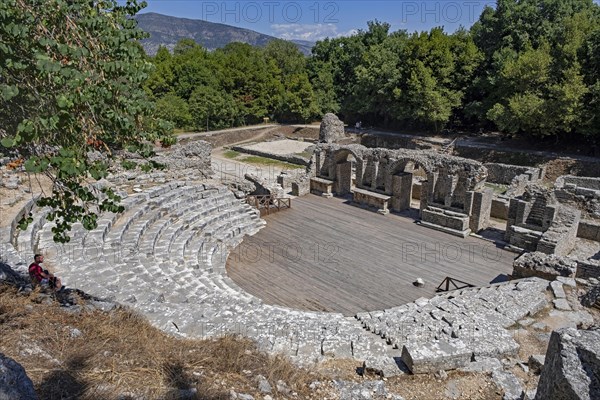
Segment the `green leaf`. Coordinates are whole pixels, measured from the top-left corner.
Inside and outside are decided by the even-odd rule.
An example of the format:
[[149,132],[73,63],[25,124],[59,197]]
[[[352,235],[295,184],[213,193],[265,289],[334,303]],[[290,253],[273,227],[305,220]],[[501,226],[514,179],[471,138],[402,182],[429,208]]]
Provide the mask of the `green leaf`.
[[7,137],[0,140],[0,144],[4,147],[9,148],[14,146],[15,145],[15,141],[14,138],[10,137]]
[[8,101],[10,100],[19,94],[19,90],[17,86],[6,85],[4,84],[0,84],[0,93],[4,101]]

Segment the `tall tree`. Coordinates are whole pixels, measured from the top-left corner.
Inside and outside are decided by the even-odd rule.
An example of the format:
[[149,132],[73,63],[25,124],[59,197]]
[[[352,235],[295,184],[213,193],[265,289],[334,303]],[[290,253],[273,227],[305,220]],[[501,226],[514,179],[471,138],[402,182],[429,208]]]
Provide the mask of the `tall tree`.
[[151,67],[137,41],[145,36],[131,17],[145,4],[129,0],[125,6],[110,0],[94,2],[83,0],[7,0],[0,2],[0,95],[1,145],[23,159],[26,171],[47,174],[54,181],[53,192],[43,197],[38,203],[52,207],[49,219],[56,223],[54,240],[67,242],[70,226],[80,220],[87,229],[95,228],[98,210],[118,210],[117,197],[109,191],[106,199],[102,200],[84,184],[89,177],[98,179],[106,175],[106,165],[88,158],[88,152],[93,149],[110,155],[113,149],[128,146],[145,149],[144,142],[153,140],[165,133],[167,126],[151,118],[151,104],[146,99],[142,84],[147,78]]

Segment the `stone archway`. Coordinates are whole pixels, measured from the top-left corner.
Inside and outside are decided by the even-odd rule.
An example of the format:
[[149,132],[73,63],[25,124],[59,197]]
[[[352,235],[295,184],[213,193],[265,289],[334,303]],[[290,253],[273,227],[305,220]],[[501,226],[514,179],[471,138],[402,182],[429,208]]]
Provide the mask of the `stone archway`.
[[427,172],[418,162],[412,159],[401,159],[391,165],[388,176],[388,182],[386,186],[388,186],[388,193],[392,196],[391,203],[392,210],[400,212],[411,208],[411,202],[413,195],[413,179],[416,171],[421,170]]
[[352,190],[356,185],[357,174],[361,171],[362,160],[353,152],[347,149],[341,149],[334,154],[335,167],[334,186],[334,192],[339,196],[344,196],[350,194]]

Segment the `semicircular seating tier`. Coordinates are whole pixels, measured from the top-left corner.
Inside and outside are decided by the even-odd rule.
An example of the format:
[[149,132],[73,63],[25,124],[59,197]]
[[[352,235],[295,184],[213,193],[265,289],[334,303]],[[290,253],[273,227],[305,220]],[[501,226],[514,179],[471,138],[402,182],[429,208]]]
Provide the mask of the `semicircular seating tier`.
[[126,210],[121,214],[105,213],[99,217],[97,229],[86,231],[79,223],[74,226],[69,244],[53,243],[52,223],[45,222],[46,210],[34,209],[34,198],[21,213],[34,212],[34,222],[24,231],[19,231],[14,223],[11,232],[11,243],[0,243],[1,257],[23,274],[34,252],[44,254],[47,262],[68,286],[130,306],[147,317],[152,324],[167,332],[188,337],[215,337],[227,334],[239,334],[256,340],[260,349],[273,353],[284,353],[298,363],[307,364],[329,357],[369,360],[369,364],[390,374],[397,372],[400,358],[415,372],[456,368],[467,364],[473,355],[496,356],[515,352],[518,346],[506,329],[519,319],[543,309],[546,303],[547,281],[532,278],[479,288],[472,288],[447,293],[387,310],[359,314],[354,318],[335,313],[301,311],[266,304],[241,289],[226,275],[225,264],[230,251],[240,244],[245,235],[253,235],[266,225],[254,209],[237,198],[226,187],[172,182],[125,198],[122,203]]

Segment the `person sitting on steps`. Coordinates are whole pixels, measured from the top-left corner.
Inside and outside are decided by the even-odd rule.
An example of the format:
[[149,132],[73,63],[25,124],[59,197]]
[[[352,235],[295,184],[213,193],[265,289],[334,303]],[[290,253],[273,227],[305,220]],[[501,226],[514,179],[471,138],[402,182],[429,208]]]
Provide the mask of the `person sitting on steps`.
[[60,278],[56,277],[51,273],[47,270],[43,269],[40,264],[43,263],[44,259],[43,255],[37,254],[34,257],[34,261],[29,267],[29,273],[32,283],[41,285],[43,287],[49,287],[57,291],[61,291],[63,288]]

